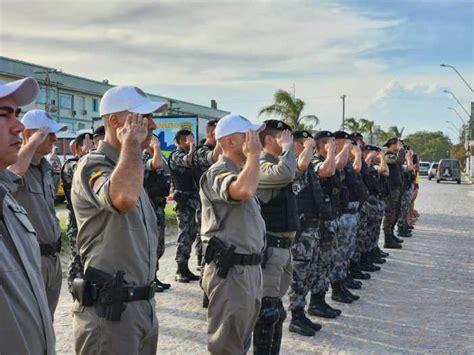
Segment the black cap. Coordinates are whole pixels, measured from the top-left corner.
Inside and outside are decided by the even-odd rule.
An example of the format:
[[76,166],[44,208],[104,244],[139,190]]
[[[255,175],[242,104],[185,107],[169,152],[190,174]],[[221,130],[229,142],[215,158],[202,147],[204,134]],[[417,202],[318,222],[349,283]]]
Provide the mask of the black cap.
[[266,126],[265,129],[272,129],[281,131],[285,130],[289,130],[292,131],[291,127],[289,125],[282,121],[278,120],[274,120],[270,119],[265,121],[264,122]]
[[180,129],[182,130],[177,131],[175,135],[175,140],[179,139],[178,138],[187,136],[192,135],[192,132],[190,130],[184,129]]
[[313,138],[312,134],[309,131],[305,130],[297,130],[299,131],[294,131],[292,134],[294,139],[305,138]]
[[100,125],[102,126],[99,126],[94,130],[93,135],[94,138],[100,136],[104,136],[105,134],[105,129],[104,125]]
[[324,138],[328,138],[333,137],[334,139],[334,136],[332,132],[328,131],[319,131],[314,135],[314,139],[316,140]]
[[343,131],[335,131],[333,134],[336,140],[337,139],[351,139],[350,135],[347,132]]
[[355,141],[359,139],[363,139],[363,135],[361,133],[357,132],[354,132],[350,134],[350,138]]
[[393,138],[388,139],[386,143],[382,146],[386,147],[390,147],[388,146],[395,144],[399,141],[397,137],[393,137]]
[[218,122],[218,120],[216,119],[212,119],[207,122],[207,127],[216,127],[216,126]]
[[379,147],[371,145],[365,145],[364,150],[367,151],[374,151],[379,152],[382,150]]

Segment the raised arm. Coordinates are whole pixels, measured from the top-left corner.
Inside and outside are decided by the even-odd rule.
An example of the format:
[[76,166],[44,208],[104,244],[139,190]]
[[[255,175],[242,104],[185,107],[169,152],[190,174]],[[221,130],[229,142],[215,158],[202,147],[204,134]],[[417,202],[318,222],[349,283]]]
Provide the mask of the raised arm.
[[251,199],[255,195],[259,182],[260,168],[259,159],[261,151],[261,145],[259,140],[258,133],[254,131],[246,132],[246,139],[243,148],[243,152],[246,157],[246,162],[242,170],[239,174],[236,180],[231,183],[228,190],[229,192],[229,196],[234,200],[239,201],[243,201]]
[[314,153],[315,141],[311,138],[305,140],[304,144],[304,148],[297,160],[297,166],[300,171],[306,171],[308,168],[313,158]]
[[327,155],[325,161],[321,164],[320,165],[318,169],[318,175],[321,177],[329,177],[334,175],[335,173],[336,168],[335,155],[335,142],[331,140],[326,145],[326,149]]
[[344,145],[342,149],[336,156],[336,168],[339,170],[343,169],[347,162],[349,157],[349,153],[352,148],[352,143],[349,141]]
[[129,213],[135,209],[143,187],[143,178],[142,149],[141,145],[146,138],[148,133],[147,126],[147,119],[135,114],[130,114],[127,118],[123,127],[119,128],[117,132],[117,137],[121,144],[120,156],[116,166],[110,178],[109,196],[113,206],[122,213]]
[[35,153],[37,149],[45,140],[48,136],[48,132],[47,128],[41,128],[34,132],[26,143],[24,143],[20,149],[17,162],[14,164],[8,167],[8,169],[16,174],[21,177],[23,177],[28,169],[30,165]]

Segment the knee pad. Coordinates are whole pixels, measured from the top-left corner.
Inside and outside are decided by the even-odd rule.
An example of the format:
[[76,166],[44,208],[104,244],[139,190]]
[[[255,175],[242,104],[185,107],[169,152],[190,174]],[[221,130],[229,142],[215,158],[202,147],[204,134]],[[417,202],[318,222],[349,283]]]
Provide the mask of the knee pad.
[[273,326],[279,321],[280,317],[280,308],[278,303],[279,299],[270,297],[264,297],[262,300],[262,304],[259,315],[258,319],[258,323],[262,325],[269,326]]

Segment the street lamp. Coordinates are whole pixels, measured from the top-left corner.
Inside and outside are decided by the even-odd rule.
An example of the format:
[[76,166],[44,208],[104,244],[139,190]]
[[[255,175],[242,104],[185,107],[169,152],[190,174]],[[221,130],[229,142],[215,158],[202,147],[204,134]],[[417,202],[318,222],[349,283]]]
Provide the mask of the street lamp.
[[451,91],[447,90],[443,90],[443,92],[450,94],[457,102],[461,107],[467,115],[469,118],[470,116],[470,115],[463,105],[462,104],[458,99]]
[[452,121],[446,121],[446,123],[451,124],[452,127],[455,127],[453,128],[459,132],[459,128],[457,127],[456,126]]
[[457,74],[463,81],[470,90],[472,92],[474,92],[474,90],[473,89],[465,79],[454,66],[446,64],[440,64],[441,67],[448,67],[454,70]]
[[344,130],[345,126],[344,128],[345,122],[345,101],[346,95],[344,94],[339,97],[342,99],[342,123],[341,130]]
[[456,131],[453,127],[449,126],[446,127],[450,129],[451,129],[454,134],[454,137],[457,138],[459,133],[460,132],[456,132]]
[[462,122],[463,124],[467,124],[466,123],[459,113],[458,113],[456,109],[452,107],[448,107],[448,109],[454,111],[459,118]]

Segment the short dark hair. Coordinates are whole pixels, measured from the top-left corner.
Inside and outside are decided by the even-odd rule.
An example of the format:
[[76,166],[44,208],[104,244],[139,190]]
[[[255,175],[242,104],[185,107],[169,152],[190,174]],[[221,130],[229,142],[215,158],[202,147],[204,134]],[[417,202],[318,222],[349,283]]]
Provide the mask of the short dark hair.
[[282,132],[281,130],[271,128],[267,128],[265,129],[259,133],[259,137],[262,147],[266,146],[265,145],[265,138],[270,135],[271,136],[275,138],[276,135]]

